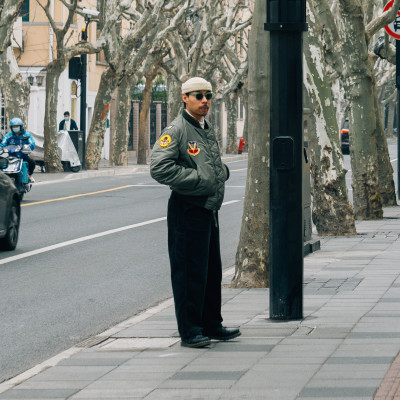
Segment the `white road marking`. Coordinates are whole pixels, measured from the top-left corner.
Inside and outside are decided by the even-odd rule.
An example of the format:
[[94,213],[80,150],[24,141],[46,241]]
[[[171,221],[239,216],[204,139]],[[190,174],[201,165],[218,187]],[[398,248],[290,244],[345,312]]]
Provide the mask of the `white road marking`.
[[[150,220],[139,223],[126,226],[98,233],[67,241],[35,250],[13,256],[0,260],[0,265],[2,265],[19,260],[61,248],[80,243],[109,235],[136,228],[164,221],[168,218],[166,217],[159,218]],[[233,201],[224,202],[222,206],[228,205],[240,202],[240,200],[231,200]]]

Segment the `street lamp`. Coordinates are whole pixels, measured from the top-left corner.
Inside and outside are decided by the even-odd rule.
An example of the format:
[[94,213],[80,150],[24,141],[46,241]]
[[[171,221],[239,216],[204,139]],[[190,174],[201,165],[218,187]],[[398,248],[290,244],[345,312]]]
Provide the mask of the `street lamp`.
[[31,75],[29,75],[27,79],[29,84],[31,85],[29,86],[32,86],[34,82],[34,77]]
[[302,182],[303,154],[302,101],[303,83],[302,60],[302,33],[307,30],[306,17],[306,0],[267,0],[267,18],[265,30],[270,31],[270,72],[271,76],[270,105],[270,147],[271,151],[270,174],[270,318],[274,320],[294,320],[303,318],[303,265],[304,259]]

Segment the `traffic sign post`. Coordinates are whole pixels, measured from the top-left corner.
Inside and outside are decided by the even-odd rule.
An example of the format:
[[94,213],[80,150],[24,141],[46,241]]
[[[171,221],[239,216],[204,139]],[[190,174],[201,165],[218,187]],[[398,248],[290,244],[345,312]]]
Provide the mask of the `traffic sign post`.
[[[396,39],[396,76],[397,100],[397,154],[398,152],[397,163],[398,166],[397,171],[397,184],[398,198],[400,201],[400,139],[399,141],[400,133],[400,12],[398,9],[397,15],[394,21],[385,27],[385,31],[391,36]],[[384,7],[383,12],[385,12],[392,8],[394,0],[390,0]]]

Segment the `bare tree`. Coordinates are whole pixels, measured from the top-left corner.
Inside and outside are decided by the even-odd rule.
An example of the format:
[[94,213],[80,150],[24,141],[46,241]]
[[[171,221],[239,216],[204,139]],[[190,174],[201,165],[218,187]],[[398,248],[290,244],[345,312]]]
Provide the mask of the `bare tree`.
[[18,16],[23,0],[0,0],[0,53],[5,52],[7,48],[11,45],[11,37],[13,30],[13,26]]
[[[100,85],[96,98],[93,116],[88,137],[86,151],[86,165],[88,169],[97,169],[99,163],[104,142],[105,121],[100,118],[104,110],[108,105],[115,88],[128,81],[132,85],[137,80],[135,76],[151,51],[153,44],[165,36],[175,28],[183,11],[178,13],[178,18],[170,15],[173,8],[182,4],[184,0],[157,0],[153,6],[147,3],[145,8],[138,3],[136,11],[128,10],[137,21],[125,37],[117,38],[115,34],[107,37],[105,49],[105,56],[109,65],[102,74]],[[127,111],[124,116],[116,121],[115,132],[123,136],[120,140],[114,139],[114,143],[119,143],[121,147],[113,149],[114,153],[113,160],[116,153],[126,153],[127,145],[127,128],[129,115]],[[103,18],[107,19],[108,10]]]
[[[357,219],[378,219],[383,217],[382,201],[379,178],[379,170],[377,150],[377,128],[375,94],[372,62],[368,52],[368,44],[372,35],[395,18],[400,1],[396,0],[392,10],[364,25],[365,12],[361,0],[341,0],[337,2],[338,17],[336,22],[327,0],[311,0],[323,29],[319,33],[318,39],[323,43],[325,61],[338,73],[350,105],[350,147],[353,182],[353,192],[355,215]],[[388,153],[386,153],[382,167],[387,167]],[[382,191],[387,190],[382,184]]]
[[[81,41],[68,47],[66,37],[69,31],[74,15],[77,11],[77,0],[70,1],[60,0],[67,9],[68,13],[67,19],[63,27],[59,28],[50,11],[50,0],[45,3],[38,0],[39,4],[45,12],[55,36],[56,42],[55,56],[46,69],[46,98],[44,124],[44,159],[47,172],[57,172],[61,171],[61,162],[57,142],[57,114],[58,84],[61,73],[64,71],[69,60],[76,55],[99,52],[105,44],[104,36],[106,31],[110,31],[110,27],[115,23],[118,17],[117,13],[110,13],[109,23],[103,31],[98,40],[94,43],[89,43],[85,41]],[[100,2],[100,6],[109,8],[118,0],[104,0]]]

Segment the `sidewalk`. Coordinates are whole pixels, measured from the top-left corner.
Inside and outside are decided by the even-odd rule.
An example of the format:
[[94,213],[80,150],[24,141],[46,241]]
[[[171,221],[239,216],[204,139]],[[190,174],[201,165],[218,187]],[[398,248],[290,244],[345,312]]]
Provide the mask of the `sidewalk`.
[[[181,347],[177,332],[172,298],[78,345],[11,380],[0,385],[0,399],[84,399],[88,400],[113,399],[125,400],[138,399],[228,399],[318,400],[341,399],[349,400],[384,399],[400,399],[400,358],[396,358],[400,349],[400,206],[384,209],[384,219],[379,221],[362,221],[357,223],[358,236],[321,238],[321,250],[304,258],[304,321],[274,322],[268,320],[268,289],[235,289],[223,288],[223,307],[224,325],[241,327],[242,336],[231,342],[214,342],[206,349],[190,349]],[[233,267],[224,273],[224,284],[230,283],[233,273]]]

